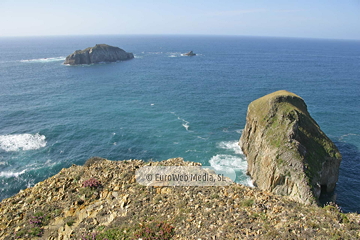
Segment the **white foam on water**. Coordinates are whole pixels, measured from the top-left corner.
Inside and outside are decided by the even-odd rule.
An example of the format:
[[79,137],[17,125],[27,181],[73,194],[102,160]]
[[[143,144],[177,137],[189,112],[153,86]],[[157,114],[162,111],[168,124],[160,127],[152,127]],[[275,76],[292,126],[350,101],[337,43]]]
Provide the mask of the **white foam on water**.
[[209,137],[205,138],[205,137],[198,136],[196,137],[200,139],[207,140],[208,138]]
[[220,154],[213,156],[209,161],[210,164],[214,169],[219,170],[223,170],[227,168],[231,168],[232,169],[236,171],[234,172],[241,172],[242,176],[243,175],[247,177],[245,179],[238,182],[239,183],[250,187],[254,187],[254,186],[250,177],[246,176],[247,162],[245,158],[244,159],[238,156],[231,155],[225,154]]
[[186,122],[181,125],[188,131],[189,127],[189,123],[188,125],[189,122],[184,121]]
[[27,133],[25,134],[2,135],[0,135],[0,149],[1,149],[7,152],[23,150],[25,151],[28,150],[35,150],[46,146],[47,142],[45,141],[46,137],[43,135],[38,134],[40,133],[33,134],[29,134]]
[[167,57],[172,57],[172,58],[176,57],[180,57],[181,55],[181,53],[179,52],[170,52],[166,54],[170,55]]
[[24,60],[20,60],[20,62],[28,63],[35,62],[49,62],[64,61],[66,58],[62,56],[61,57],[57,57],[45,58],[32,59]]
[[349,134],[345,134],[339,137],[339,141],[343,141],[344,139],[345,138],[351,136],[360,136],[359,134],[351,133],[347,133]]
[[222,167],[227,167],[231,168],[235,170],[246,171],[247,167],[247,162],[243,159],[241,157],[227,154],[218,154],[214,156],[209,160],[210,165],[216,169],[220,169]]
[[197,150],[195,148],[194,150],[188,149],[190,150],[186,150],[186,152],[197,152]]
[[219,143],[218,142],[218,147],[220,148],[234,151],[234,153],[239,154],[241,154],[242,156],[243,153],[239,145],[238,146],[238,141],[224,141]]
[[0,177],[4,177],[8,178],[13,177],[18,177],[18,176],[23,174],[27,171],[25,170],[20,171],[22,172],[14,172],[8,171],[0,172]]
[[176,112],[171,112],[173,115],[177,117],[177,119],[181,120],[183,122],[182,125],[186,130],[186,131],[190,131],[189,130],[190,124],[189,126],[190,122],[186,121],[185,119],[181,118],[176,114],[174,113]]
[[163,54],[163,52],[145,52],[148,54],[156,55]]
[[244,129],[239,129],[234,131],[240,134],[242,134],[243,130]]
[[216,169],[219,170],[226,168],[231,168],[237,172],[241,172],[242,176],[243,175],[247,177],[245,179],[240,181],[239,183],[248,186],[253,187],[253,185],[251,179],[247,176],[246,175],[247,166],[247,162],[245,157],[242,152],[240,146],[238,145],[238,141],[223,141],[217,144],[218,149],[219,148],[232,151],[235,154],[218,154],[212,157],[209,161],[210,165]]
[[251,187],[255,187],[253,184],[253,183],[250,177],[246,177],[248,178],[241,184]]
[[183,122],[182,126],[188,131],[189,131],[189,126],[190,128],[189,122],[182,118],[181,118],[178,116],[177,118]]

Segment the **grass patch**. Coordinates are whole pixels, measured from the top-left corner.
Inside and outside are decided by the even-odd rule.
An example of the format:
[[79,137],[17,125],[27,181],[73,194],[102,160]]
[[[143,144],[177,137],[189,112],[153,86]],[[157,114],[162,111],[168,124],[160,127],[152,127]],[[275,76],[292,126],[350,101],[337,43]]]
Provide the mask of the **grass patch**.
[[246,199],[242,201],[240,205],[244,207],[249,207],[253,206],[254,202],[254,200],[252,199]]

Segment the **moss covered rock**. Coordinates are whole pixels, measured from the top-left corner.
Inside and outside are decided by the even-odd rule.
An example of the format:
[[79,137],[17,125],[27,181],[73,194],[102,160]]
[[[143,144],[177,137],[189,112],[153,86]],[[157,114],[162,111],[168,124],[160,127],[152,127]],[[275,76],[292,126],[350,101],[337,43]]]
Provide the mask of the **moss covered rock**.
[[255,185],[261,189],[270,191],[280,195],[288,195],[293,199],[301,203],[312,204],[316,203],[322,191],[330,192],[334,190],[338,177],[341,155],[334,143],[322,132],[319,126],[311,116],[307,110],[307,106],[302,98],[293,93],[283,90],[266,95],[254,101],[249,104],[245,128],[240,139],[239,144],[247,158],[248,164],[248,168],[247,172],[251,177]]

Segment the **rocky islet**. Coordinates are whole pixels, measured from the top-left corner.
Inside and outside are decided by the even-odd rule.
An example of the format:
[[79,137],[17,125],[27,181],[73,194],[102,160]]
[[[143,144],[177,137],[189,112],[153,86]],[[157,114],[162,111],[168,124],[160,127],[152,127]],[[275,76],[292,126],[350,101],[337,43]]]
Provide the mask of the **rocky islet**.
[[105,62],[111,62],[122,61],[127,60],[135,58],[134,57],[133,53],[129,53],[120,48],[112,46],[105,44],[97,44],[93,47],[90,47],[83,50],[77,50],[73,53],[67,56],[64,62],[64,64],[72,65],[91,64]]

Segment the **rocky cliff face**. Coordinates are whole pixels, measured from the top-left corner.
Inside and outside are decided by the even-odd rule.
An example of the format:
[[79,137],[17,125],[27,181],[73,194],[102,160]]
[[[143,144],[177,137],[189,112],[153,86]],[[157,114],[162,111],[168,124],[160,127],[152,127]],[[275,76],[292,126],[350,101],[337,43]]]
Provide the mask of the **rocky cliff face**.
[[323,133],[318,125],[308,112],[307,107],[303,99],[296,95],[287,91],[282,90],[269,94],[250,103],[246,119],[246,125],[241,137],[239,144],[247,158],[248,164],[248,168],[247,172],[251,177],[255,185],[263,190],[267,190],[280,195],[287,195],[299,202],[307,204],[312,204],[316,202],[323,190],[329,192],[334,190],[338,177],[339,167],[341,160],[341,156],[338,150],[331,140]]
[[96,44],[94,47],[90,47],[83,50],[77,50],[73,53],[66,57],[64,64],[75,65],[84,64],[88,64],[104,62],[113,62],[130,59],[134,58],[133,54],[126,52],[122,49],[104,44]]
[[91,158],[82,166],[75,165],[61,170],[58,174],[22,191],[14,196],[0,202],[0,239],[45,239],[49,240],[84,239],[112,240],[125,239],[271,239],[329,239],[335,236],[339,239],[360,239],[360,216],[356,214],[342,214],[334,204],[323,208],[308,206],[295,202],[283,196],[277,196],[269,192],[236,184],[228,186],[206,187],[147,187],[139,185],[135,178],[135,170],[145,166],[196,166],[200,163],[186,162],[180,157],[159,162],[145,162],[137,160],[112,161],[100,158]]

